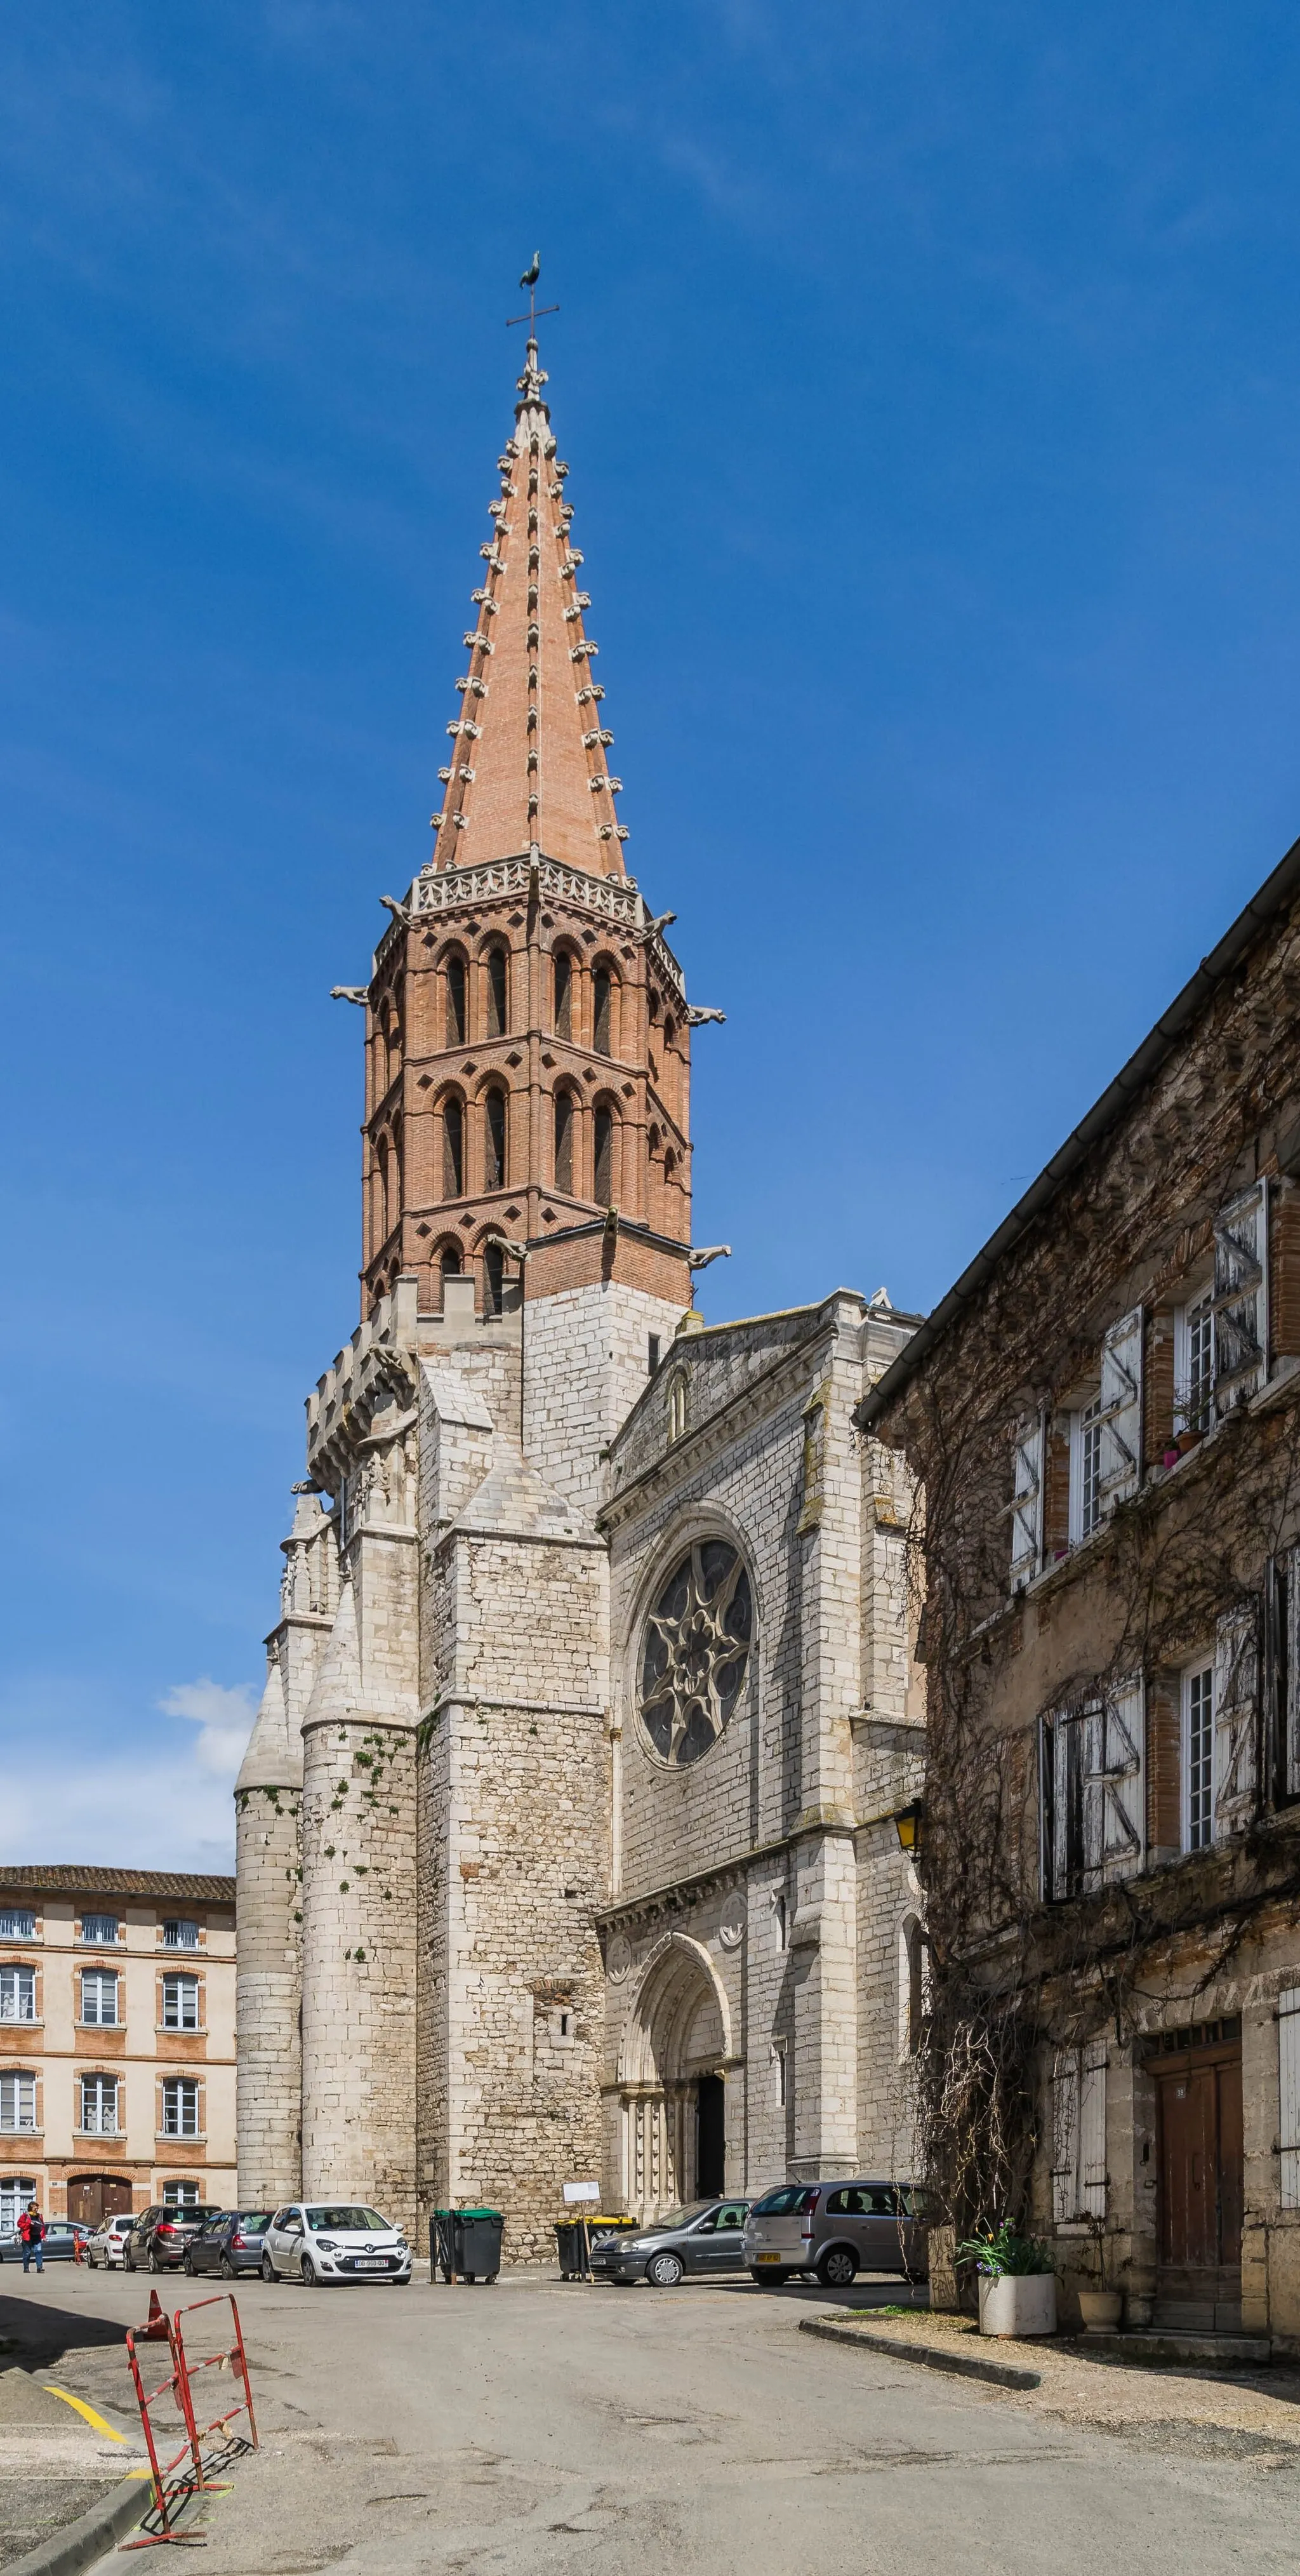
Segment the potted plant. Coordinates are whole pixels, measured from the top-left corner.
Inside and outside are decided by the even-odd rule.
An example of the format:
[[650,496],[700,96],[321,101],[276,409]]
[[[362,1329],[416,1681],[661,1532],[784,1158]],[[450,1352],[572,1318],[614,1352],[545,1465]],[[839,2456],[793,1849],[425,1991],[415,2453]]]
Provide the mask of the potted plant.
[[1112,2332],[1119,2328],[1123,2304],[1121,2292],[1106,2286],[1106,2235],[1104,2218],[1094,2215],[1086,2221],[1097,2252],[1097,2283],[1095,2287],[1081,2288],[1078,2294],[1084,2330],[1091,2333]]
[[978,2276],[980,2334],[999,2337],[1040,2337],[1055,2333],[1057,2327],[1055,2266],[1051,2249],[1040,2239],[1021,2235],[1006,2222],[960,2244],[958,2257],[975,2265]]

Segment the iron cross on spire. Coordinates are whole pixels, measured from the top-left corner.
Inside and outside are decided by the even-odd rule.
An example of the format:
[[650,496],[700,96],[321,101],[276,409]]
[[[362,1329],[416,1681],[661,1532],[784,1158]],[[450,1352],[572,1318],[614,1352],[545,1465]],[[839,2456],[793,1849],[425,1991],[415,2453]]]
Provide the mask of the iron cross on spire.
[[539,314],[545,315],[558,312],[560,308],[558,303],[548,307],[537,308],[535,302],[536,287],[540,272],[540,252],[535,252],[530,266],[520,278],[520,288],[527,287],[530,294],[530,306],[528,314],[508,318],[506,327],[515,327],[527,322],[530,328],[530,339],[535,337],[535,322]]

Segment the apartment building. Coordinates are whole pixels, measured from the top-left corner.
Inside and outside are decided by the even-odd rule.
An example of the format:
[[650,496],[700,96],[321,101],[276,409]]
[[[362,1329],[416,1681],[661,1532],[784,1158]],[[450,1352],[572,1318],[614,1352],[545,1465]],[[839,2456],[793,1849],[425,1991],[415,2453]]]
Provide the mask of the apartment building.
[[1300,1141],[1300,844],[1295,845],[1020,1203],[859,1407],[859,1425],[902,1449],[926,1499],[915,1537],[930,1738],[922,1837],[931,1957],[925,2132],[929,2163],[957,2231],[1006,2216],[1054,2238],[1063,2283],[1122,2289],[1130,2325],[1269,2334],[1284,2350],[1300,2346]]
[[104,2215],[167,2201],[179,2205],[233,2200],[235,2192],[235,1887],[234,1878],[57,1865],[0,1868],[0,2229],[12,2225],[20,2207],[35,2194],[47,2213],[95,2221]]

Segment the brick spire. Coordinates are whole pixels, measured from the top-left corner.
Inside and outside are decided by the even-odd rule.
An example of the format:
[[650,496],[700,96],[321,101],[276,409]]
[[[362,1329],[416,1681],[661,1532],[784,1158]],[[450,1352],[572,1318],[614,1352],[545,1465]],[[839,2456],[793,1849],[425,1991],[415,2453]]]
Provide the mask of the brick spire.
[[578,585],[582,556],[570,546],[571,508],[563,498],[567,466],[557,460],[536,340],[530,337],[518,390],[515,433],[500,461],[502,497],[490,506],[496,535],[481,548],[487,570],[473,594],[479,621],[467,635],[468,675],[460,681],[461,715],[448,729],[453,741],[442,812],[435,817],[437,870],[455,869],[539,850],[544,856],[594,875],[624,875],[616,796],[619,782],[609,774],[599,686],[592,671],[597,648],[583,630],[588,596]]

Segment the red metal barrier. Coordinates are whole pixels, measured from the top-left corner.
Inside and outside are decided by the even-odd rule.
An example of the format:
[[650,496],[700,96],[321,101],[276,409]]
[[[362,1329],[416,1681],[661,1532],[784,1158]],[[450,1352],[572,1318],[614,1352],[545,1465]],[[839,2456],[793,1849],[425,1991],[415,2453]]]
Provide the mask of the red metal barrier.
[[[228,2482],[215,2478],[212,2471],[240,2451],[259,2447],[241,2326],[234,2294],[219,2294],[166,2315],[155,2291],[151,2291],[146,2325],[127,2332],[126,2343],[148,2451],[154,2500],[139,2536],[119,2546],[134,2549],[173,2541],[201,2545],[206,2535],[197,2531],[184,2532],[176,2527],[181,2512],[196,2492],[227,2492]],[[229,2304],[234,2341],[215,2352],[191,2357],[186,2350],[181,2315]],[[209,2369],[229,2370],[241,2390],[233,2405],[200,2427],[194,2403],[194,2376]],[[151,2409],[171,2396],[184,2428],[184,2440],[170,2459],[161,2459]],[[166,2341],[172,2367],[164,2381],[146,2390],[137,2345]],[[216,2455],[204,2456],[204,2445],[214,2436],[222,2436]],[[241,2414],[247,2416],[247,2435],[230,2429]]]

